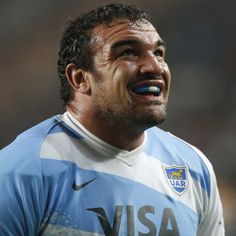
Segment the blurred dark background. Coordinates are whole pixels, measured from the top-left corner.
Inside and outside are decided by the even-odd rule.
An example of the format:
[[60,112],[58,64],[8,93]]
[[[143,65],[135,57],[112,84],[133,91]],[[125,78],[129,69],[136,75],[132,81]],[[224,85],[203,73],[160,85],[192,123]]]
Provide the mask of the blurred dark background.
[[[204,1],[195,1],[183,0],[179,1],[167,0],[157,0],[141,1],[129,0],[125,2],[141,7],[149,13],[153,23],[162,37],[167,43],[167,60],[172,73],[172,83],[168,119],[161,127],[184,139],[202,150],[213,164],[216,173],[224,207],[227,235],[236,235],[236,222],[235,218],[236,206],[236,187],[235,183],[236,169],[236,129],[236,112],[235,108],[236,94],[235,62],[236,58],[236,1],[231,0],[221,1],[212,0]],[[0,149],[5,146],[24,130],[55,114],[65,112],[59,97],[59,84],[56,67],[59,44],[62,32],[68,21],[69,17],[74,17],[83,12],[98,5],[116,1],[95,1],[49,0],[14,1],[0,0],[0,84],[1,88],[0,99]]]

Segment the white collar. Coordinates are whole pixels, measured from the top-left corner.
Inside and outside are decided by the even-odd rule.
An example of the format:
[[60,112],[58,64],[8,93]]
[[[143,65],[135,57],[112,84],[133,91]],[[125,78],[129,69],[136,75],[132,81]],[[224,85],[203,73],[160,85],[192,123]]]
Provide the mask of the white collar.
[[146,140],[146,131],[145,133],[145,137],[143,143],[132,151],[129,151],[118,148],[104,141],[93,134],[84,127],[71,113],[67,111],[61,117],[62,120],[74,130],[78,133],[83,137],[85,142],[97,151],[102,154],[111,157],[119,159],[123,162],[130,166],[134,165],[137,162],[141,159],[143,152],[144,147]]

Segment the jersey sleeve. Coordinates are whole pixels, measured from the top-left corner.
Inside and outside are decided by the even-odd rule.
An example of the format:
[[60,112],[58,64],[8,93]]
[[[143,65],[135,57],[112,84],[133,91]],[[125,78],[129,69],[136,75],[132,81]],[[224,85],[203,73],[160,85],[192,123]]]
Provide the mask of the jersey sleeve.
[[[31,159],[35,160],[33,152],[24,154],[25,145],[19,147],[20,143],[19,142],[16,149],[15,145],[6,148],[0,151],[0,187],[1,191],[0,196],[0,236],[31,236],[36,235],[39,227],[42,216],[43,209],[42,208],[42,186],[38,170],[32,162]],[[26,155],[31,155],[30,158],[24,156]]]
[[210,174],[210,195],[206,202],[206,208],[201,218],[201,222],[200,223],[198,232],[197,236],[207,236],[205,235],[212,236],[224,236],[225,234],[224,222],[223,215],[223,210],[221,201],[218,188],[215,174],[212,166],[208,160],[207,159],[207,164]]

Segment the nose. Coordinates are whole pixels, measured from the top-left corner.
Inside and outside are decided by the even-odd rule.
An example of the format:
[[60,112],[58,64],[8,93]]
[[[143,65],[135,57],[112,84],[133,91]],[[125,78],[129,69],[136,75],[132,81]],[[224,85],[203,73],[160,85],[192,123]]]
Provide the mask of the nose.
[[164,72],[164,61],[161,57],[160,59],[156,57],[153,53],[147,53],[146,55],[142,57],[140,65],[140,73],[143,74],[152,74],[158,76],[162,75]]

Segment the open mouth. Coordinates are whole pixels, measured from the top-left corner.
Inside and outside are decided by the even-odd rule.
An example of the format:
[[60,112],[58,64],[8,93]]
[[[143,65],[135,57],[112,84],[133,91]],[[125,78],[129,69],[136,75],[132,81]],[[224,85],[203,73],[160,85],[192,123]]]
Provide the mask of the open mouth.
[[149,85],[142,85],[140,86],[136,86],[131,90],[135,93],[139,95],[148,95],[159,96],[161,91],[161,88],[159,86]]
[[131,86],[131,91],[136,94],[138,95],[153,96],[157,97],[160,96],[163,90],[164,86],[164,81],[162,80],[144,80],[136,83]]

